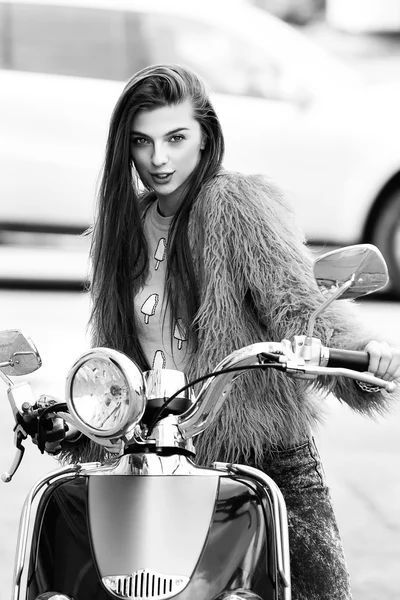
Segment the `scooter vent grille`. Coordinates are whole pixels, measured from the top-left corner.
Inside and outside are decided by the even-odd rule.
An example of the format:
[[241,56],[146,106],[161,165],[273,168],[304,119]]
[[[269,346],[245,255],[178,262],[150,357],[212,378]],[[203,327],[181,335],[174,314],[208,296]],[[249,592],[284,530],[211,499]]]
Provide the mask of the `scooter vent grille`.
[[170,598],[177,594],[185,588],[189,582],[189,578],[184,576],[165,576],[149,569],[144,569],[135,572],[131,575],[108,576],[103,578],[103,583],[109,592],[121,599],[138,600],[162,600]]

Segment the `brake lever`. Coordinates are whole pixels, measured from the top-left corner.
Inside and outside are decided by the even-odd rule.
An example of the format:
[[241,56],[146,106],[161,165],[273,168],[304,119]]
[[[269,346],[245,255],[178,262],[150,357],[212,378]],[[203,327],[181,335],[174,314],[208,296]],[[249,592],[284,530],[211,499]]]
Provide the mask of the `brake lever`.
[[17,449],[14,459],[11,466],[10,470],[3,473],[1,477],[2,481],[6,483],[10,482],[19,467],[21,462],[24,455],[25,449],[22,442],[27,438],[27,434],[21,424],[17,423],[14,429],[15,434],[14,438],[14,442]]
[[14,443],[17,449],[14,459],[11,466],[10,470],[5,472],[1,477],[2,481],[6,483],[10,482],[21,463],[25,450],[23,442],[29,435],[23,425],[22,417],[20,408],[26,403],[28,404],[33,403],[34,399],[32,390],[28,382],[23,382],[17,385],[3,373],[0,370],[0,377],[8,386],[7,395],[15,421],[14,432]]
[[[364,382],[371,385],[376,386],[389,393],[395,392],[398,388],[398,384],[392,381],[386,381],[367,372],[360,372],[345,368],[327,367],[314,365],[310,366],[303,363],[301,359],[296,362],[286,363],[287,368],[287,372],[289,375],[303,379],[314,379],[322,375],[341,377],[346,377],[355,380]],[[284,358],[281,362],[285,362]]]

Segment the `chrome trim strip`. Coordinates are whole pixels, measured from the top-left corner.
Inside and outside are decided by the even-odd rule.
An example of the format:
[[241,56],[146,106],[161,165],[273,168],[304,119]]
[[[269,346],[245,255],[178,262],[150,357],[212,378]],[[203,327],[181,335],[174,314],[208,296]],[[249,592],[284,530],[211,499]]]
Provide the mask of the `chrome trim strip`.
[[[86,465],[82,465],[81,475],[109,476],[110,475],[141,476],[154,475],[185,476],[189,475],[202,476],[216,476],[218,473],[215,468],[199,467],[189,458],[185,456],[175,454],[168,456],[161,456],[154,453],[147,453],[143,452],[124,455],[111,464],[101,466],[94,470],[86,471]],[[226,475],[226,471],[218,474]]]
[[142,569],[129,575],[119,575],[102,577],[102,581],[107,590],[117,597],[123,600],[144,600],[148,599],[157,600],[165,600],[181,592],[188,584],[190,580],[187,576],[171,576],[158,573],[150,569]]
[[216,462],[212,465],[217,469],[224,470],[231,474],[242,476],[247,476],[259,483],[270,492],[275,520],[275,531],[277,547],[277,565],[283,588],[283,600],[291,600],[290,552],[287,513],[285,501],[281,491],[273,479],[258,469],[244,465]]

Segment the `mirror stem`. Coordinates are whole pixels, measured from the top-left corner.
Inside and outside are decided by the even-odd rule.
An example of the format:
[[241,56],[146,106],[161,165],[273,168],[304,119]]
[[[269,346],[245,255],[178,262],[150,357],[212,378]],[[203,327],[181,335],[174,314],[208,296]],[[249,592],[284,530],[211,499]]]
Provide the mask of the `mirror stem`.
[[306,342],[305,342],[307,346],[307,338],[311,339],[313,335],[314,328],[316,319],[332,302],[338,298],[354,284],[355,278],[354,272],[351,277],[345,284],[340,287],[338,287],[336,291],[311,315],[308,327]]
[[[7,385],[8,387],[12,387],[13,383],[11,379],[10,379],[0,370],[0,376]],[[0,363],[0,369],[4,367],[6,366],[10,366],[10,363],[8,362],[6,363]]]

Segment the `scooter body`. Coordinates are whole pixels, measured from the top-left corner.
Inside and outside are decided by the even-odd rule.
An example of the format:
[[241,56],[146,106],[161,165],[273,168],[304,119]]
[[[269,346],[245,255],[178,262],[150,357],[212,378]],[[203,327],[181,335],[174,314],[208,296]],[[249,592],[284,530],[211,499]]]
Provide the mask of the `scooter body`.
[[276,528],[273,497],[276,491],[268,492],[267,488],[244,471],[235,475],[219,469],[201,469],[183,457],[179,457],[179,474],[144,474],[135,466],[142,457],[133,455],[125,458],[113,469],[96,468],[85,471],[85,465],[77,472],[44,482],[34,518],[30,546],[27,583],[19,589],[19,596],[28,600],[63,595],[76,600],[105,600],[109,598],[134,599],[165,599],[173,597],[194,600],[210,600],[239,592],[239,597],[268,600],[278,599],[279,581],[276,547]]

